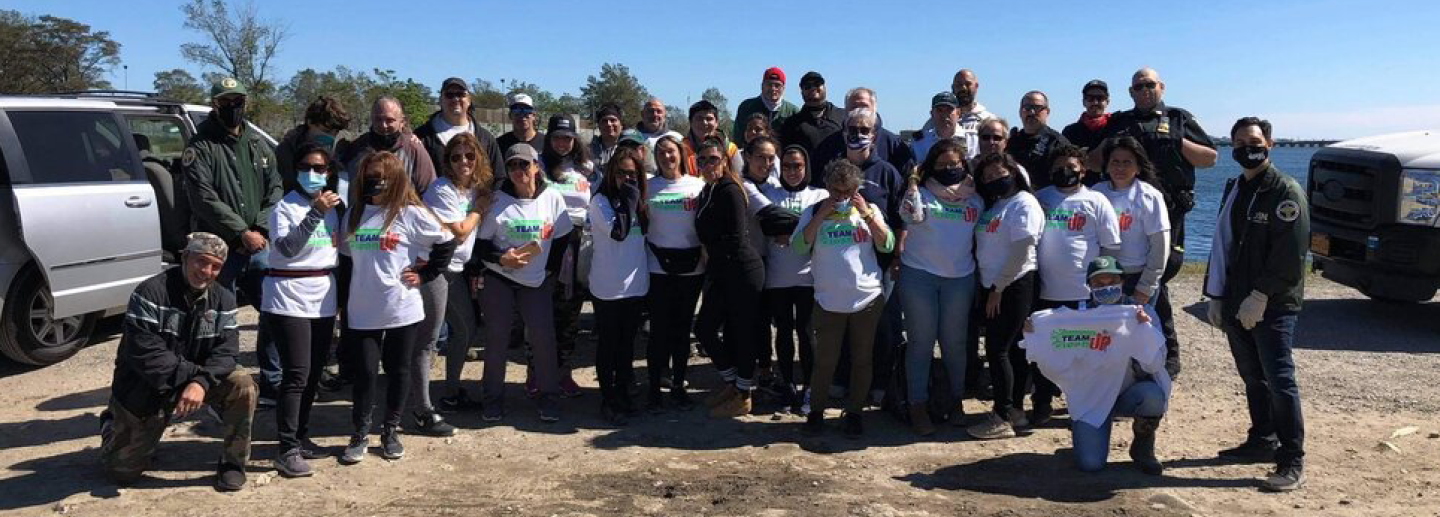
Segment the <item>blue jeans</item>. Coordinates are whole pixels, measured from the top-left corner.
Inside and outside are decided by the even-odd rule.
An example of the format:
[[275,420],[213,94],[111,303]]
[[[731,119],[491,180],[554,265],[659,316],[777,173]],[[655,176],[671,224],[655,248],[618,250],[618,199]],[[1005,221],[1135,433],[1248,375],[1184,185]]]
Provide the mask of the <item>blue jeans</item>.
[[1154,381],[1146,380],[1132,384],[1120,394],[1111,413],[1102,426],[1098,427],[1076,420],[1072,425],[1072,440],[1078,468],[1087,472],[1093,472],[1102,469],[1106,464],[1109,448],[1111,431],[1114,418],[1122,416],[1133,417],[1160,417],[1164,415],[1168,404],[1164,391]]
[[975,294],[976,285],[973,274],[958,278],[949,278],[935,275],[924,270],[902,265],[897,283],[908,341],[905,360],[908,402],[913,405],[928,401],[929,374],[935,346],[938,338],[942,360],[948,375],[951,396],[958,401],[962,397],[967,363],[965,345],[970,310]]
[[[258,309],[262,296],[262,282],[268,267],[268,248],[252,255],[247,255],[232,249],[229,253],[216,282],[230,290],[236,296],[237,306],[249,305]],[[282,377],[282,371],[279,352],[269,333],[264,317],[257,324],[256,347],[257,362],[261,373],[259,387],[262,393],[273,398],[278,392]]]
[[1303,464],[1303,450],[1304,428],[1300,397],[1292,352],[1297,313],[1278,312],[1267,310],[1263,319],[1252,330],[1244,330],[1233,316],[1227,316],[1222,326],[1227,335],[1232,355],[1244,385],[1251,425],[1247,437],[1252,440],[1278,440],[1277,463],[1282,466]]

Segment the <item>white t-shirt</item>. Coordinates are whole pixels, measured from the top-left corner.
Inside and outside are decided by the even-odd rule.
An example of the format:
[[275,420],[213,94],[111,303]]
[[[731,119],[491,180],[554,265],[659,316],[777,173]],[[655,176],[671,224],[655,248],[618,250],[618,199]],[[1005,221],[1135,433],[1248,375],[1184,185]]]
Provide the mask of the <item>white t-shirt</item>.
[[598,193],[590,202],[588,212],[593,238],[593,258],[588,277],[590,291],[599,300],[612,300],[641,296],[648,293],[649,281],[648,254],[637,216],[631,208],[631,228],[625,240],[617,242],[611,236],[611,222],[615,214],[608,197]]
[[853,206],[844,214],[831,214],[818,228],[815,242],[805,245],[804,230],[818,210],[818,206],[804,211],[791,239],[791,246],[810,253],[816,301],[823,310],[835,313],[854,313],[860,311],[882,294],[881,273],[876,253],[878,246],[886,251],[893,247],[894,238],[888,227],[884,236],[874,236]]
[[[443,116],[435,116],[431,123],[442,146],[447,145],[452,138],[463,133],[472,133],[473,129],[471,124],[467,123],[452,126],[445,120]],[[433,164],[438,168],[442,164]]]
[[591,183],[584,174],[572,166],[568,164],[563,166],[561,173],[563,180],[559,181],[551,180],[547,177],[548,185],[547,190],[553,189],[564,198],[566,210],[570,217],[572,224],[576,227],[584,227],[589,204],[596,185]]
[[1035,195],[1046,213],[1045,225],[1039,244],[1038,266],[1041,284],[1040,298],[1055,301],[1075,301],[1089,298],[1090,292],[1087,282],[1087,271],[1089,263],[1100,254],[1101,246],[1116,248],[1120,241],[1119,229],[1113,208],[1105,196],[1081,185],[1076,193],[1064,194],[1053,186],[1042,189]]
[[[1021,191],[1009,198],[997,201],[995,205],[983,213],[975,229],[977,236],[977,258],[983,287],[993,287],[1009,257],[1010,249],[1014,242],[1029,237],[1038,239],[1044,227],[1044,211],[1033,195],[1028,192]],[[1018,274],[1022,274],[1037,269],[1037,258],[1033,247]]]
[[[310,270],[333,269],[338,265],[338,252],[335,242],[340,225],[336,209],[329,210],[310,235],[303,248],[293,257],[286,257],[277,250],[277,243],[299,227],[311,209],[310,199],[293,190],[274,206],[270,218],[270,252],[268,258],[268,267],[281,270]],[[322,318],[335,316],[337,312],[337,294],[333,275],[301,278],[267,276],[262,281],[262,312],[298,318]]]
[[452,240],[453,236],[443,228],[427,208],[420,206],[405,206],[387,228],[382,228],[387,213],[381,206],[365,205],[354,236],[346,228],[342,251],[352,257],[353,267],[347,311],[348,327],[360,330],[393,329],[422,321],[425,315],[419,289],[405,286],[401,281],[402,272],[420,259],[426,259],[433,245]]
[[[701,246],[695,226],[695,220],[698,196],[705,186],[704,181],[696,177],[682,176],[675,180],[670,180],[658,175],[647,180],[647,203],[649,214],[649,227],[646,237],[647,242],[661,248],[687,249]],[[656,257],[649,256],[649,272],[654,273],[665,274]],[[703,262],[696,270],[693,274],[700,274],[704,272]]]
[[[469,189],[459,189],[447,177],[440,177],[425,193],[422,200],[432,210],[442,223],[451,224],[463,222],[469,215],[473,199],[473,191]],[[458,246],[447,270],[456,273],[463,272],[465,263],[472,257],[476,233],[473,229]]]
[[544,282],[546,274],[545,268],[554,238],[568,234],[573,228],[563,197],[558,191],[547,187],[534,199],[518,199],[503,191],[496,192],[494,202],[483,221],[477,238],[491,240],[498,249],[503,250],[522,246],[532,241],[539,241],[542,250],[531,258],[526,265],[517,269],[508,269],[498,264],[486,262],[486,266],[493,271],[522,285],[529,287],[538,287]]
[[[765,265],[766,277],[765,288],[770,289],[813,285],[813,279],[811,275],[811,258],[809,254],[796,252],[787,239],[784,245],[776,242],[773,238],[765,237],[766,244]],[[815,204],[821,202],[829,196],[826,190],[807,186],[802,190],[791,192],[776,184],[767,186],[761,190],[770,202],[798,216]]]
[[1141,268],[1146,265],[1149,248],[1148,236],[1170,230],[1170,222],[1163,196],[1158,189],[1136,178],[1128,188],[1117,191],[1113,189],[1112,183],[1108,181],[1097,184],[1094,189],[1106,196],[1115,211],[1120,232],[1121,250],[1117,259],[1121,267],[1127,269]]
[[767,189],[779,186],[778,180],[772,176],[768,176],[763,183],[757,183],[747,178],[742,178],[741,185],[747,199],[746,206],[751,216],[748,220],[748,234],[753,248],[764,258],[768,253],[767,238],[764,234],[758,215],[759,211],[770,204],[772,200],[764,193]]
[[984,203],[980,196],[974,195],[955,203],[942,201],[923,185],[917,189],[926,217],[920,222],[907,222],[905,244],[900,256],[903,265],[946,278],[960,278],[973,274],[976,267],[974,255],[975,228],[984,209]]
[[1034,332],[1025,334],[1020,344],[1028,360],[1035,363],[1041,372],[1063,390],[1072,418],[1100,428],[1109,416],[1119,395],[1132,383],[1131,360],[1139,364],[1141,370],[1151,376],[1169,398],[1171,381],[1164,367],[1166,356],[1163,337],[1152,316],[1151,323],[1140,323],[1136,318],[1137,305],[1109,305],[1081,311],[1064,308],[1036,312],[1030,316]]

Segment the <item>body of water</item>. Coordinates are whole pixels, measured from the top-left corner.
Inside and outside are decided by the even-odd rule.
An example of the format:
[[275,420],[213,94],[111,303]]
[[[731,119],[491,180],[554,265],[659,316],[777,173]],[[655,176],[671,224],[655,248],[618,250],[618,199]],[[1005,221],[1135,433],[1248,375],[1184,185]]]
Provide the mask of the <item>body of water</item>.
[[[1187,262],[1204,262],[1208,260],[1213,235],[1225,185],[1228,180],[1241,174],[1242,170],[1231,157],[1231,147],[1220,147],[1216,165],[1208,169],[1197,169],[1196,174],[1196,206],[1187,216],[1185,258]],[[1315,147],[1278,147],[1271,150],[1271,160],[1278,170],[1294,178],[1299,182],[1302,189],[1306,187],[1309,163],[1313,154],[1321,148]]]

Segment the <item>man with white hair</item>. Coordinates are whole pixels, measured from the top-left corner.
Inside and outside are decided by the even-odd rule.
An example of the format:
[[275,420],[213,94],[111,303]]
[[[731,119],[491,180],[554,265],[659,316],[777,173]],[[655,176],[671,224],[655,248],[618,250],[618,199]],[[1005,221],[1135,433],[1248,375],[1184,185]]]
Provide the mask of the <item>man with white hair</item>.
[[[910,146],[897,135],[883,127],[883,121],[878,112],[878,96],[874,90],[863,86],[853,88],[846,93],[844,101],[846,114],[862,107],[876,113],[876,129],[872,151],[878,159],[888,162],[903,175],[917,160]],[[821,143],[815,154],[815,162],[820,163],[827,163],[846,154],[845,135],[841,132],[830,136]]]

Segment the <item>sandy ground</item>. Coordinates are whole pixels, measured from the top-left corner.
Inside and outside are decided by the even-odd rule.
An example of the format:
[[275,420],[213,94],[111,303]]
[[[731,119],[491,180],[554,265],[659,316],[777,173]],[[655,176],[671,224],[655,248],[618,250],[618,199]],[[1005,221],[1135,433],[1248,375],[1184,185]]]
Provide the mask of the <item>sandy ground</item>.
[[[802,440],[797,417],[760,414],[736,420],[711,420],[699,412],[642,417],[621,430],[605,426],[598,417],[598,396],[588,358],[575,376],[587,392],[567,402],[561,424],[540,424],[518,388],[524,367],[511,364],[510,416],[500,425],[484,425],[474,413],[451,417],[463,430],[452,439],[406,436],[407,458],[391,463],[372,455],[359,466],[344,467],[332,460],[315,461],[316,476],[297,480],[278,478],[268,466],[274,450],[274,420],[270,411],[257,415],[249,488],[234,494],[217,493],[210,487],[219,445],[209,424],[175,424],[162,445],[156,471],[135,487],[117,490],[97,470],[97,417],[107,398],[116,338],[94,345],[61,365],[35,370],[0,365],[0,513],[35,515],[413,515],[796,515],[910,516],[949,515],[1440,515],[1440,304],[1388,305],[1368,301],[1346,288],[1312,277],[1296,349],[1307,424],[1308,488],[1280,496],[1255,489],[1267,466],[1223,464],[1214,453],[1241,440],[1247,423],[1239,382],[1222,335],[1201,323],[1197,276],[1175,281],[1185,366],[1161,432],[1159,451],[1168,468],[1164,477],[1144,477],[1127,460],[1128,426],[1117,426],[1109,468],[1089,476],[1071,467],[1069,431],[1053,426],[1013,440],[976,443],[951,426],[923,441],[887,414],[870,412],[866,437],[855,441],[833,434]],[[316,409],[318,442],[337,447],[344,445],[350,404],[330,393]],[[692,370],[692,383],[703,389],[716,383],[707,364]],[[252,325],[243,334],[245,351],[253,349]],[[480,363],[469,363],[465,376],[478,378]],[[1413,426],[1415,432],[1392,438],[1392,432]],[[971,413],[987,405],[967,400]],[[246,352],[243,362],[253,367],[253,354]],[[587,342],[579,355],[594,356]]]

